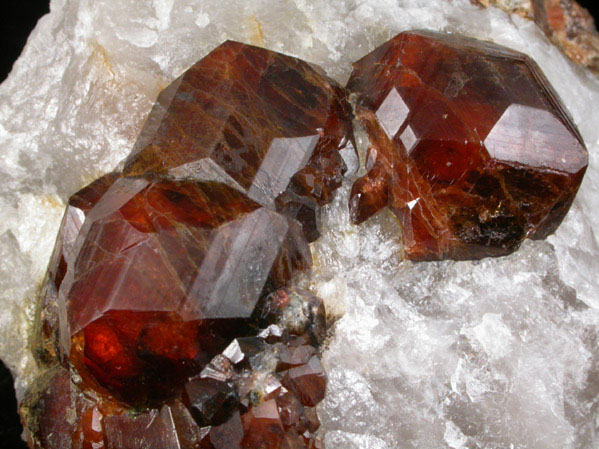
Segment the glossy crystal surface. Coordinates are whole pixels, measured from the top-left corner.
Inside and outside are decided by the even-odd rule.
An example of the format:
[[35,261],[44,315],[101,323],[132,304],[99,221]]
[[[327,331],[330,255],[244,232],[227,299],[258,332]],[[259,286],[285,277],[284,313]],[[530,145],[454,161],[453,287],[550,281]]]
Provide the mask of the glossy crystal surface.
[[99,383],[131,400],[143,399],[146,394],[156,397],[167,396],[180,378],[198,371],[236,336],[246,335],[251,331],[255,307],[263,293],[286,284],[293,272],[311,265],[311,256],[298,223],[259,205],[235,189],[217,182],[185,182],[146,178],[121,178],[114,183],[90,211],[74,245],[75,254],[60,287],[59,298],[64,317],[60,330],[63,349],[82,372],[90,371]]
[[389,207],[402,224],[406,257],[413,260],[454,259],[475,259],[508,254],[516,249],[524,238],[544,238],[555,230],[567,212],[581,182],[588,163],[588,154],[579,133],[537,65],[527,56],[500,46],[461,37],[428,32],[405,32],[392,39],[357,62],[347,87],[357,95],[357,117],[370,140],[366,166],[368,173],[354,184],[350,204],[353,222],[362,222],[384,207]]
[[346,168],[339,152],[351,138],[350,109],[343,90],[318,68],[298,59],[260,48],[227,40],[188,70],[161,93],[126,163],[124,173],[130,175],[157,173],[177,178],[193,179],[207,177],[227,183],[244,192],[252,199],[265,206],[278,209],[301,222],[309,240],[318,238],[315,220],[315,208],[330,201],[332,192],[339,187]]
[[78,192],[71,196],[67,205],[53,252],[49,263],[48,270],[44,284],[36,322],[34,349],[39,359],[47,362],[56,357],[56,342],[59,338],[58,334],[59,324],[58,292],[66,273],[68,264],[72,260],[74,255],[73,246],[87,215],[99,200],[119,177],[119,173],[110,173],[100,178]]

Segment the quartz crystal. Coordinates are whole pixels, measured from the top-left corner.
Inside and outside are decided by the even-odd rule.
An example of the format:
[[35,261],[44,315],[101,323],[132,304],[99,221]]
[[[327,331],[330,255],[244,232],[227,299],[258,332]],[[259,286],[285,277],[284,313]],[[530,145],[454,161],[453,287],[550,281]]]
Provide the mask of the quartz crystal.
[[588,163],[587,151],[577,129],[537,65],[526,56],[499,46],[459,37],[427,32],[405,32],[395,37],[355,63],[347,88],[358,95],[358,117],[370,141],[366,166],[368,173],[354,184],[350,204],[353,222],[361,223],[383,207],[389,207],[402,223],[406,257],[413,260],[454,259],[471,259],[508,254],[516,249],[524,238],[542,239],[555,230],[567,212],[579,187]]

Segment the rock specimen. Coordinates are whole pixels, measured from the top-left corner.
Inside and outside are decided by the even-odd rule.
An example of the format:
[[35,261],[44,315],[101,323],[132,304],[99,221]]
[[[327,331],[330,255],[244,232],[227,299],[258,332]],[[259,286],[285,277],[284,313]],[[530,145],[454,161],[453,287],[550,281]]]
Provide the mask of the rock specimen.
[[427,32],[406,32],[397,36],[357,62],[347,87],[358,96],[357,115],[370,140],[366,166],[368,173],[354,184],[350,201],[350,211],[354,222],[361,223],[383,207],[389,207],[402,223],[406,257],[413,260],[456,259],[472,259],[509,254],[516,249],[524,238],[541,239],[552,233],[564,218],[577,192],[588,163],[587,151],[577,129],[538,67],[529,57],[506,48],[459,37]]
[[[327,207],[319,230],[324,235],[312,246],[315,262],[311,287],[331,303],[347,310],[328,343],[323,362],[329,374],[327,397],[318,406],[329,449],[385,449],[409,447],[521,447],[549,449],[596,447],[596,315],[584,303],[592,303],[594,276],[579,280],[571,276],[591,271],[597,252],[592,235],[595,171],[591,173],[564,227],[549,242],[530,242],[509,258],[486,259],[480,263],[396,264],[386,222],[373,220],[360,227],[350,225],[347,210],[348,179],[336,195],[334,207]],[[580,117],[595,117],[596,82],[575,71],[555,50],[537,39],[532,26],[468,6],[466,1],[342,2],[235,2],[227,9],[212,0],[201,2],[81,2],[70,0],[56,5],[31,40],[29,53],[0,91],[3,98],[11,97],[0,109],[0,139],[6,152],[1,168],[0,200],[6,213],[0,249],[9,266],[0,263],[3,305],[0,312],[3,339],[0,352],[17,374],[20,391],[36,375],[23,356],[27,298],[21,286],[38,285],[41,260],[46,266],[56,229],[48,215],[63,207],[50,192],[63,197],[121,160],[158,89],[227,36],[251,42],[255,29],[262,45],[287,51],[321,63],[339,79],[347,79],[349,63],[403,29],[417,27],[448,29],[508,44],[535,56],[575,112],[588,143],[597,141],[596,130]],[[74,380],[57,385],[73,401],[53,408],[66,413],[41,413],[53,407],[45,393],[51,384],[41,385],[22,402],[32,441],[60,438],[55,434],[40,435],[36,416],[66,432],[73,422],[89,446],[125,447],[136,442],[143,446],[203,446],[259,445],[271,441],[282,447],[321,444],[310,435],[277,437],[293,422],[284,417],[284,410],[298,410],[276,397],[277,412],[263,393],[267,384],[260,383],[245,397],[245,374],[270,372],[288,392],[307,391],[304,402],[321,398],[322,377],[308,345],[294,341],[303,326],[291,319],[299,309],[292,305],[263,318],[279,324],[261,329],[258,335],[236,339],[244,355],[254,347],[278,347],[274,371],[238,362],[226,388],[206,375],[222,378],[223,366],[237,354],[235,344],[212,359],[200,374],[185,378],[169,399],[134,408],[110,394],[88,375],[81,383],[75,370],[65,374]],[[314,428],[312,407],[302,405],[303,410],[296,429]],[[191,180],[175,172],[158,176],[164,182],[185,183]],[[312,300],[302,299],[306,317],[319,308]],[[279,289],[276,303],[285,304],[290,293]],[[262,429],[249,439],[239,428]],[[79,423],[73,407],[87,408]],[[287,328],[290,336],[278,342],[280,330]],[[230,404],[236,396],[241,399],[236,408]],[[68,417],[58,427],[55,417]],[[52,371],[43,374],[47,380],[55,378]],[[290,27],[280,27],[282,17]]]

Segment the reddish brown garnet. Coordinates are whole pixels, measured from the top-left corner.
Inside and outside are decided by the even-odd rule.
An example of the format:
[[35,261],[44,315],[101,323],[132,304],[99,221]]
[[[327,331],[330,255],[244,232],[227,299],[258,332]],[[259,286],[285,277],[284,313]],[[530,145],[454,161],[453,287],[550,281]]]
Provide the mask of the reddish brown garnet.
[[99,383],[126,400],[138,403],[149,395],[153,398],[168,397],[180,379],[197,372],[235,337],[249,334],[252,329],[254,310],[263,292],[286,284],[295,270],[311,266],[309,250],[297,223],[261,206],[227,185],[215,182],[184,182],[139,178],[122,178],[116,181],[89,213],[74,245],[74,255],[59,290],[59,303],[65,310],[61,331],[62,344],[66,354],[70,353],[71,361],[83,374],[90,372]]
[[363,222],[383,207],[389,207],[402,223],[406,257],[413,260],[456,259],[471,259],[508,254],[516,249],[524,238],[543,238],[554,231],[565,216],[581,182],[588,162],[587,152],[579,133],[537,65],[527,56],[505,48],[484,42],[431,32],[405,32],[389,41],[356,63],[347,88],[358,95],[357,117],[371,140],[366,162],[368,173],[354,184],[350,201],[351,218],[357,223]]
[[250,198],[267,207],[275,207],[300,221],[308,238],[313,241],[318,237],[314,213],[316,207],[330,201],[332,192],[340,185],[345,166],[339,152],[351,137],[350,111],[343,89],[325,76],[321,70],[301,60],[249,45],[228,41],[221,45],[187,71],[161,93],[125,166],[125,175],[138,175],[152,172],[179,178],[194,179],[198,176],[208,176],[242,189]]
[[340,152],[351,137],[350,110],[343,90],[309,63],[237,42],[226,42],[194,66],[161,94],[122,173],[107,174],[70,198],[49,268],[38,314],[36,353],[46,372],[22,401],[21,414],[31,449],[294,449],[324,447],[315,433],[320,424],[313,408],[325,396],[326,376],[318,359],[326,328],[325,308],[319,298],[288,285],[294,273],[312,266],[308,240],[317,238],[316,213],[319,206],[329,202],[346,169]]
[[70,373],[63,368],[56,368],[45,374],[45,378],[39,380],[21,404],[21,414],[26,425],[26,437],[31,448],[46,449],[197,449],[203,436],[201,429],[194,421],[189,412],[179,400],[172,400],[156,409],[138,410],[133,412],[107,396],[86,397],[80,389],[72,382]]

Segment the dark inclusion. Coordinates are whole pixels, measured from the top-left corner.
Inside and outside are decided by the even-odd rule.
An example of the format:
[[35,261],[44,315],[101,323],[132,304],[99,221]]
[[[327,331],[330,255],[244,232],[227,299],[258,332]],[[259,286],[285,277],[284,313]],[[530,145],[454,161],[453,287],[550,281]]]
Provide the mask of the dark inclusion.
[[[369,137],[366,174],[354,183],[350,201],[351,220],[359,224],[386,207],[400,220],[407,259],[472,259],[509,254],[526,238],[543,238],[556,229],[572,202],[587,165],[588,155],[576,128],[537,66],[527,56],[492,44],[428,32],[402,33],[356,63],[346,91],[328,78],[319,68],[288,56],[228,40],[162,91],[122,172],[105,175],[70,198],[46,278],[36,325],[35,354],[46,370],[22,402],[20,410],[30,448],[282,449],[323,448],[316,407],[326,393],[326,376],[319,357],[327,326],[323,301],[291,283],[293,276],[313,265],[309,244],[318,238],[318,208],[330,202],[346,171],[340,152],[353,138],[351,121],[354,117]],[[348,91],[357,94],[355,118],[347,100]]]

